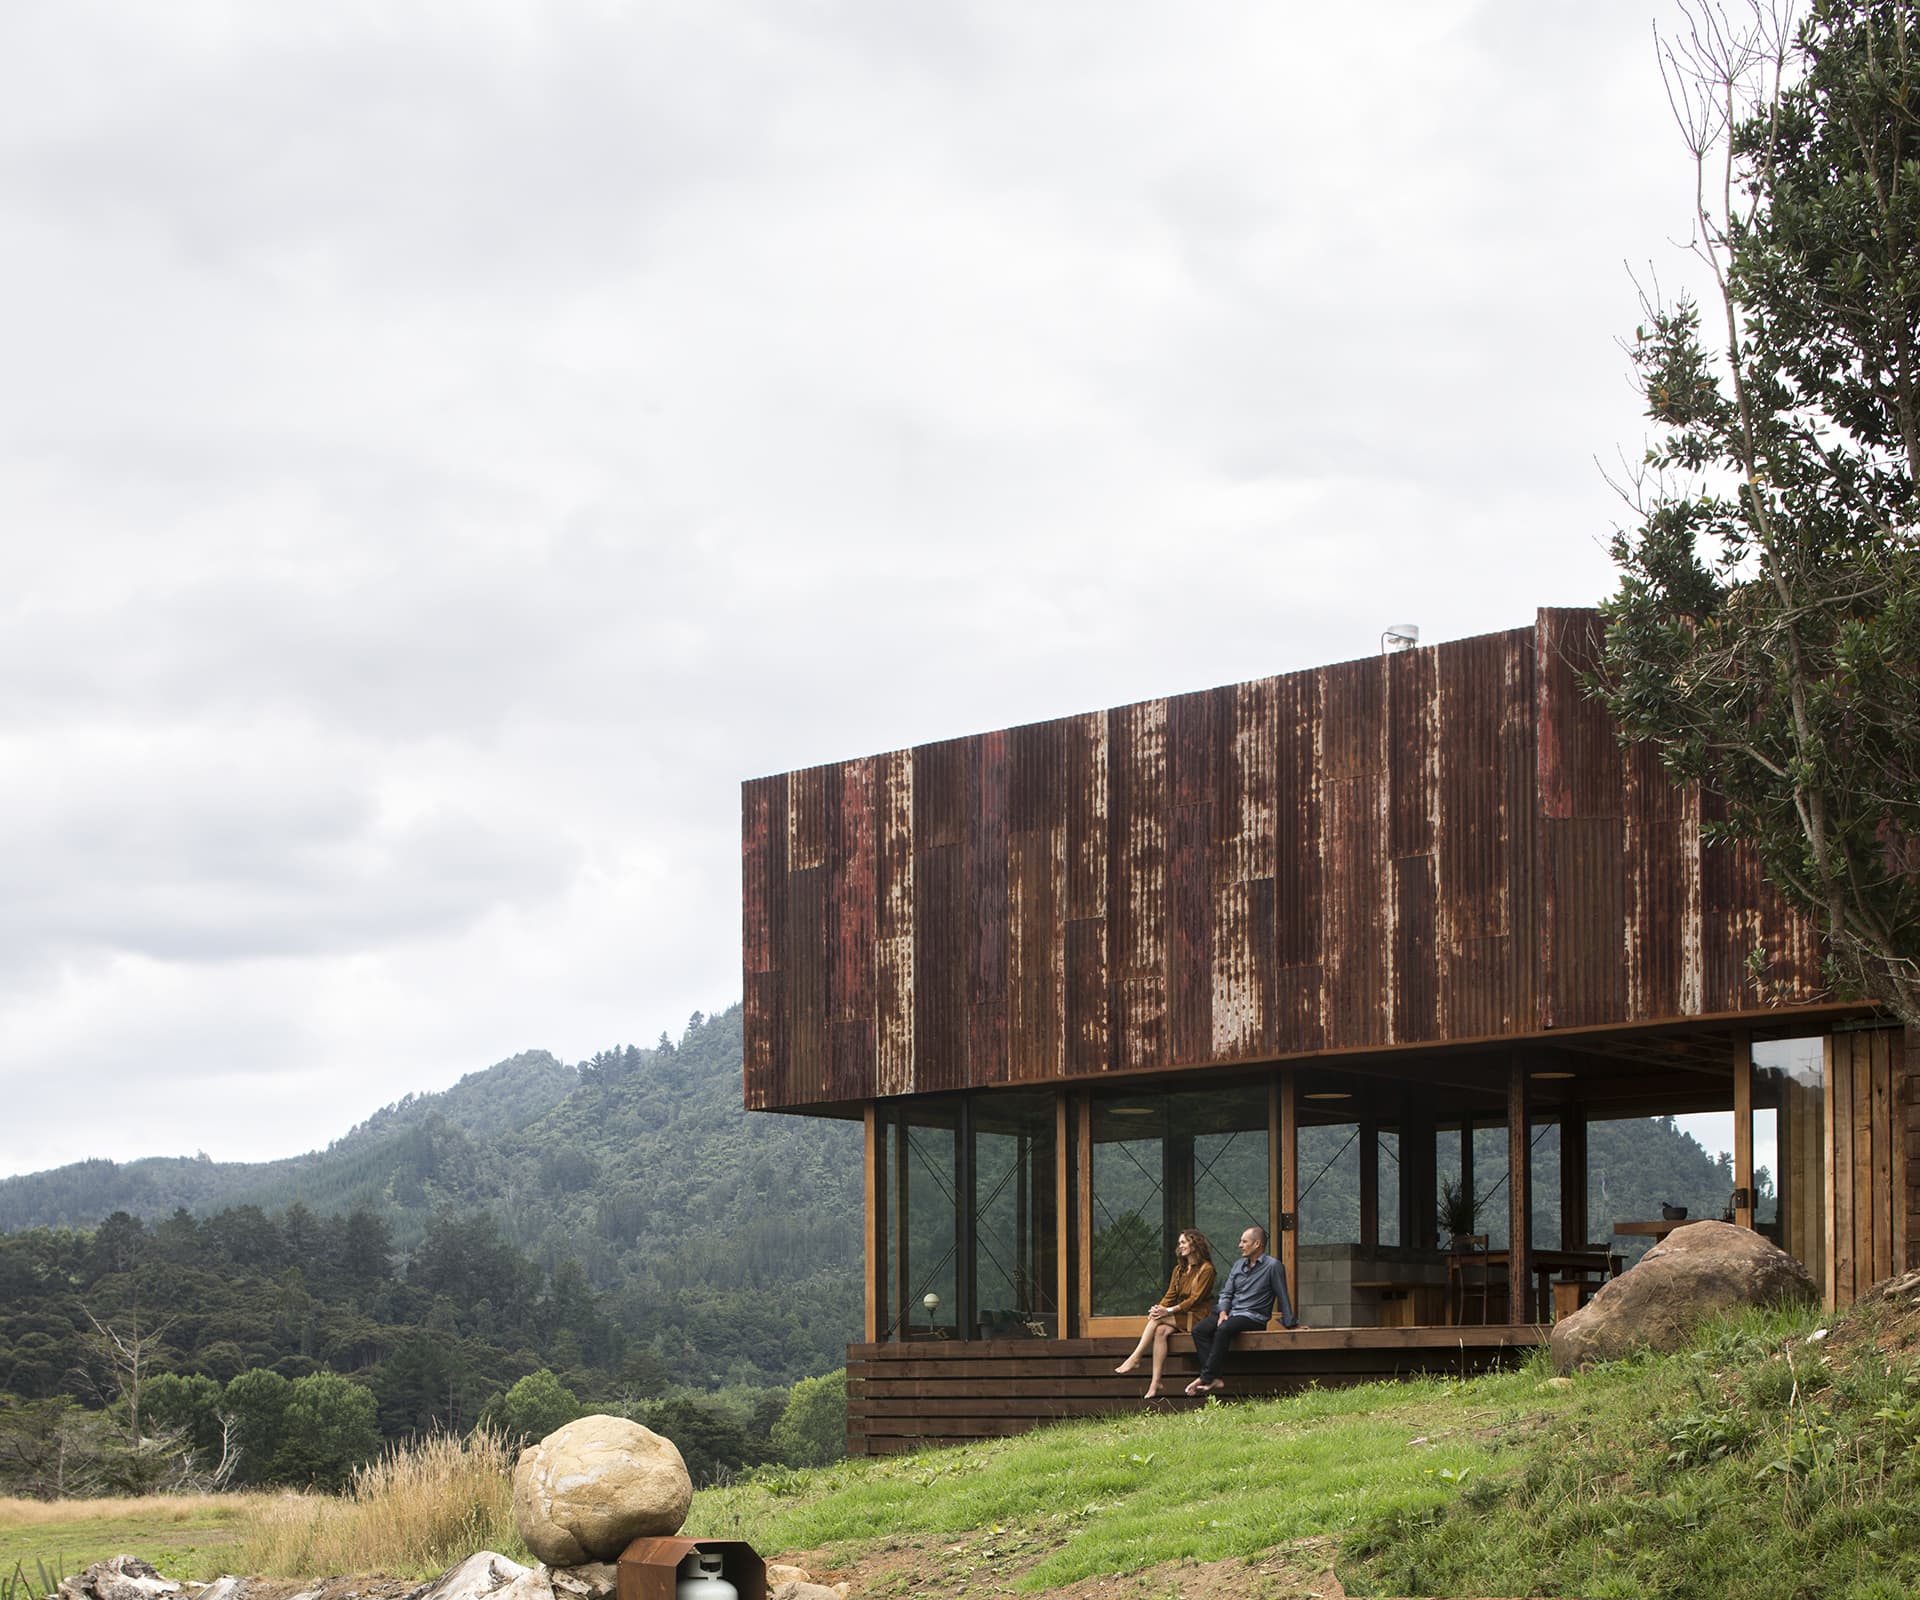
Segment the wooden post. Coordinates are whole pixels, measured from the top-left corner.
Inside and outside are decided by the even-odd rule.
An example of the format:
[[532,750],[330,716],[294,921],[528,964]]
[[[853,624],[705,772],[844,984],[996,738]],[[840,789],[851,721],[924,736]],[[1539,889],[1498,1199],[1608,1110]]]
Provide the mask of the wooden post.
[[1530,1133],[1527,1108],[1528,1056],[1517,1050],[1510,1055],[1507,1107],[1509,1187],[1509,1323],[1518,1325],[1536,1321],[1530,1243]]
[[1081,1336],[1092,1313],[1091,1259],[1093,1242],[1091,1096],[1083,1090],[1078,1097],[1076,1108],[1077,1187],[1077,1210],[1076,1273],[1079,1290],[1074,1335]]
[[1280,1184],[1278,1253],[1287,1281],[1288,1289],[1297,1311],[1300,1303],[1297,1146],[1298,1112],[1297,1082],[1294,1068],[1282,1067],[1273,1092],[1278,1101],[1277,1120],[1279,1136]]
[[1920,1269],[1920,1029],[1905,1028],[1897,1045],[1893,1098],[1895,1165],[1894,1237],[1896,1270],[1902,1272]]
[[901,1341],[907,1338],[909,1329],[908,1298],[910,1288],[908,1235],[909,1161],[907,1128],[904,1111],[895,1107],[887,1119],[894,1129],[895,1159],[889,1177],[893,1195],[891,1223],[894,1238],[892,1292],[895,1337]]
[[1060,1089],[1055,1096],[1055,1181],[1056,1277],[1055,1338],[1069,1338],[1073,1325],[1074,1242],[1076,1213],[1073,1204],[1072,1176],[1074,1167],[1068,1092]]
[[1836,1102],[1835,1079],[1839,1055],[1834,1034],[1828,1031],[1823,1040],[1822,1107],[1822,1160],[1825,1210],[1824,1215],[1825,1238],[1823,1285],[1824,1305],[1827,1310],[1838,1309],[1839,1269],[1838,1187],[1836,1169],[1838,1150],[1850,1136],[1850,1121],[1846,1130],[1837,1129],[1838,1107]]
[[863,1311],[864,1341],[870,1344],[878,1341],[883,1293],[885,1238],[883,1203],[884,1189],[884,1153],[881,1147],[883,1135],[876,1105],[869,1101],[864,1108],[864,1179],[863,1184],[865,1277]]
[[1734,1205],[1732,1221],[1737,1225],[1751,1230],[1754,1225],[1754,1199],[1753,1083],[1751,1037],[1747,1029],[1735,1029],[1733,1037],[1733,1180],[1737,1196],[1745,1200],[1745,1205]]

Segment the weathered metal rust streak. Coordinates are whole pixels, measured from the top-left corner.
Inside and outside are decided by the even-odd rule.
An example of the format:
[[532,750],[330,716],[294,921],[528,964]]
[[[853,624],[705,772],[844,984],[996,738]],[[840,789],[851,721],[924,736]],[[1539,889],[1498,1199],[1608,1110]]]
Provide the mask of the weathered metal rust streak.
[[914,876],[914,1089],[920,1093],[964,1087],[967,971],[966,842],[967,742],[952,740],[914,748],[913,804],[915,845]]
[[1434,1039],[1438,1024],[1437,881],[1434,833],[1438,786],[1437,674],[1435,652],[1413,650],[1386,658],[1388,704],[1386,734],[1388,845],[1392,886],[1388,1038],[1405,1041]]
[[1325,1035],[1328,1048],[1385,1042],[1389,975],[1382,930],[1390,897],[1385,875],[1385,770],[1382,756],[1384,706],[1382,662],[1369,658],[1324,669],[1322,874],[1325,885]]
[[1490,1032],[1532,1031],[1540,1026],[1541,969],[1529,944],[1543,919],[1538,863],[1539,820],[1535,800],[1538,728],[1535,719],[1537,678],[1536,629],[1519,629],[1497,637],[1501,707],[1497,762],[1505,778],[1500,805],[1506,824],[1502,930],[1506,944],[1497,967],[1500,982],[1489,997]]
[[1150,700],[1114,713],[1112,771],[1117,784],[1115,826],[1125,834],[1116,840],[1117,883],[1108,904],[1119,912],[1117,963],[1120,1064],[1127,1067],[1159,1066],[1167,1060],[1167,873],[1168,839],[1167,702]]
[[[873,951],[878,915],[878,889],[874,802],[875,760],[868,758],[845,762],[838,767],[837,804],[833,809],[834,830],[828,858],[834,955],[830,974],[829,1011],[834,1023],[859,1022],[871,1030],[874,1010]],[[854,1087],[854,1098],[872,1092],[870,1082]]]
[[1276,1051],[1309,1051],[1321,1048],[1325,1039],[1322,955],[1325,929],[1322,888],[1323,767],[1320,750],[1325,675],[1318,670],[1286,676],[1276,684],[1274,975],[1272,1041]]
[[1210,849],[1214,825],[1212,802],[1182,805],[1175,809],[1168,873],[1170,907],[1169,996],[1171,1060],[1182,1065],[1206,1060],[1211,1053],[1212,929],[1212,880]]
[[1004,1082],[1007,1076],[1008,866],[1009,737],[1003,730],[969,741],[968,781],[968,848],[967,1055],[964,1080],[970,1085]]
[[1677,1013],[1682,984],[1682,955],[1686,930],[1687,878],[1694,865],[1684,856],[1681,793],[1664,774],[1654,748],[1642,744],[1628,751],[1622,768],[1625,793],[1624,842],[1627,883],[1624,956],[1627,1012],[1632,1017],[1668,1016]]
[[1111,857],[1110,842],[1108,715],[1098,713],[1069,719],[1067,726],[1065,869],[1066,877],[1063,993],[1066,1073],[1074,1075],[1102,1072],[1111,1066],[1108,889]]
[[1246,1058],[1271,1048],[1273,878],[1277,853],[1275,818],[1277,746],[1277,683],[1272,678],[1223,690],[1219,822],[1219,838],[1214,851],[1213,958],[1211,1007],[1213,1055]]
[[1579,677],[1597,666],[1601,644],[1598,618],[1592,612],[1541,611],[1538,654],[1542,798],[1549,847],[1540,856],[1545,905],[1547,995],[1554,1027],[1574,1026],[1621,1016],[1626,1001],[1625,970],[1629,935],[1626,926],[1624,784],[1616,726],[1597,701],[1584,694]]
[[875,948],[875,1003],[876,1093],[883,1096],[907,1093],[913,1089],[916,1033],[914,1022],[914,755],[909,749],[881,757],[878,776],[878,919]]
[[742,784],[742,866],[743,972],[747,994],[743,1017],[743,1095],[749,1110],[766,1106],[774,1069],[773,1016],[768,1008],[763,987],[757,1004],[753,992],[757,980],[764,980],[776,967],[770,904],[773,877],[772,840],[777,816],[783,845],[785,829],[785,779],[767,777]]
[[824,864],[795,869],[789,877],[789,950],[787,999],[790,1021],[789,1044],[789,1096],[800,1103],[817,1103],[828,1099],[827,981],[828,945],[826,934],[828,888]]
[[1100,713],[1068,719],[1065,726],[1066,916],[1070,921],[1106,917],[1107,911],[1109,832],[1107,715]]
[[789,870],[794,872],[825,866],[827,835],[828,767],[817,766],[794,772],[789,776],[788,849]]
[[1011,842],[1009,954],[1013,967],[1009,988],[1009,1077],[1016,1081],[1042,1081],[1059,1078],[1064,1073],[1063,925],[1059,902],[1064,866],[1061,831],[1033,828],[1015,834]]

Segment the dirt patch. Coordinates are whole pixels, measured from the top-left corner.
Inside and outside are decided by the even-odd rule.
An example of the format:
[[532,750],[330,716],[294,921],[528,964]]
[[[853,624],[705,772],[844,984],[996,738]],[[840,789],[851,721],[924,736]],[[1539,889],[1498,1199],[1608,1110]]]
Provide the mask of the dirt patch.
[[[889,1540],[853,1555],[813,1550],[770,1558],[806,1568],[819,1583],[847,1583],[856,1600],[917,1596],[978,1600],[1017,1595],[1016,1583],[1058,1545],[1018,1534],[952,1539]],[[1309,1538],[1253,1558],[1170,1562],[1119,1576],[1097,1575],[1039,1593],[1039,1600],[1301,1600],[1346,1600],[1346,1592],[1332,1571],[1333,1540]]]

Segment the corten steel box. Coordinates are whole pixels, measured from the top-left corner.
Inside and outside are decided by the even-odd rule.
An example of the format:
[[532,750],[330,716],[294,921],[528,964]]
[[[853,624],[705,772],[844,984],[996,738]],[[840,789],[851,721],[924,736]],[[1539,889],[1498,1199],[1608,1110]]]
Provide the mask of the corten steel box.
[[618,1559],[616,1600],[675,1600],[680,1562],[695,1551],[716,1552],[722,1556],[722,1577],[737,1588],[740,1600],[766,1600],[765,1563],[745,1541],[722,1539],[692,1539],[676,1537],[642,1537],[630,1544]]

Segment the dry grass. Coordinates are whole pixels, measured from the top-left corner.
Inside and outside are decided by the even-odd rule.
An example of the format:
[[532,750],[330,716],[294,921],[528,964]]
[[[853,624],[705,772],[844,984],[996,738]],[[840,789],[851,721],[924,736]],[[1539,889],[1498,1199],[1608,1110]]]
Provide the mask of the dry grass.
[[477,1432],[464,1441],[442,1435],[390,1453],[359,1471],[348,1494],[338,1497],[289,1493],[264,1502],[250,1519],[236,1554],[237,1570],[265,1576],[306,1577],[315,1574],[383,1573],[398,1576],[431,1577],[478,1550],[491,1549],[524,1561],[528,1558],[514,1525],[511,1506],[511,1474],[515,1453],[495,1435]]
[[54,1501],[0,1496],[0,1526],[21,1527],[91,1523],[100,1519],[103,1507],[110,1506],[115,1515],[150,1522],[183,1522],[204,1520],[211,1508],[225,1508],[238,1513],[275,1498],[268,1492],[209,1496],[202,1494],[171,1494],[116,1498],[111,1500],[77,1499]]

